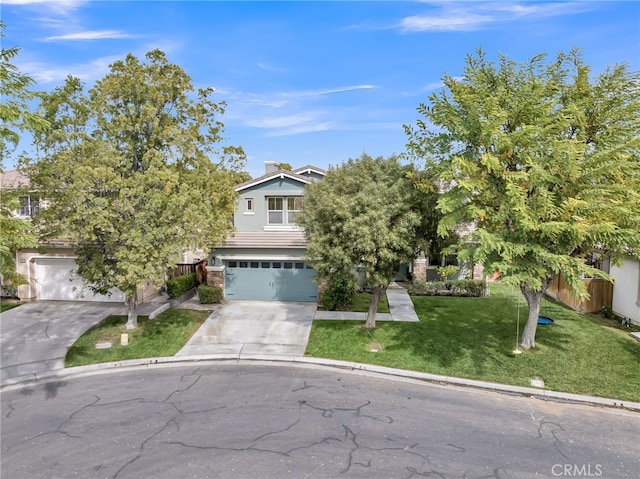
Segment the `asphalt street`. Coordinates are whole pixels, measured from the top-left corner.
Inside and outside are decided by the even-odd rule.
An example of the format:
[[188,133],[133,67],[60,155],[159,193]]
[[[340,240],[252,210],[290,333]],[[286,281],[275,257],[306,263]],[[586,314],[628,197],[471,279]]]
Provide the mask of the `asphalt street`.
[[7,388],[1,392],[2,479],[73,478],[279,478],[441,478],[445,479],[594,477],[628,479],[638,477],[640,414],[627,411],[545,401],[480,391],[366,377],[349,372],[287,366],[258,366],[223,363],[213,366],[185,366],[111,373],[56,380],[34,386]]

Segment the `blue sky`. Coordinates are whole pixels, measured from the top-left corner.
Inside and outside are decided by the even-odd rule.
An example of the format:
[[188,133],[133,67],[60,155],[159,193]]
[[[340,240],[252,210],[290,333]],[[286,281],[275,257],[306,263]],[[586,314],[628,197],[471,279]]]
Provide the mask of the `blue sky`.
[[131,52],[139,57],[157,47],[191,76],[196,86],[214,86],[217,99],[228,103],[224,122],[229,143],[243,146],[248,157],[247,170],[255,177],[263,172],[265,160],[288,162],[296,167],[310,163],[325,168],[365,153],[376,156],[403,152],[407,140],[401,125],[414,123],[419,117],[415,108],[441,86],[442,75],[460,75],[465,55],[481,47],[493,58],[503,53],[520,62],[540,52],[555,53],[578,46],[595,73],[614,63],[627,62],[634,71],[640,69],[640,2],[636,1],[402,2],[274,2],[158,1],[2,0],[2,18],[7,28],[3,46],[17,46],[22,49],[14,64],[37,81],[37,89],[48,91],[61,84],[69,74],[82,78],[89,87],[108,72],[109,64]]

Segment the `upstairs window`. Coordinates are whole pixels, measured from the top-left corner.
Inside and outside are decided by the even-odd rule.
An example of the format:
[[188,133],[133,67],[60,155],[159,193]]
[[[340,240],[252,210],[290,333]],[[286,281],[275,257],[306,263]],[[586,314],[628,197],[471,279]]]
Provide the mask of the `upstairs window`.
[[20,198],[20,208],[18,214],[23,217],[33,217],[38,211],[40,207],[40,203],[39,198],[35,198],[30,196],[24,196]]
[[268,224],[275,225],[296,225],[296,218],[302,209],[302,202],[303,198],[300,195],[295,197],[271,197],[267,198],[268,206]]
[[282,197],[269,197],[268,200],[268,224],[284,224],[284,203]]
[[296,218],[302,209],[302,203],[303,197],[287,197],[287,222],[290,224],[296,224]]

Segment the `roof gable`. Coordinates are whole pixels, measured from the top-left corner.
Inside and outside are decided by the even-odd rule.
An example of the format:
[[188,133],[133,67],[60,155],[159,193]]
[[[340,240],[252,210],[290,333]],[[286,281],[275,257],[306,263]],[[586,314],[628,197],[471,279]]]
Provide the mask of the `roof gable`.
[[300,168],[294,169],[293,172],[301,175],[314,173],[321,176],[326,176],[327,172],[326,170],[316,167],[312,165],[307,165]]
[[286,178],[298,182],[303,186],[312,183],[310,179],[306,177],[290,171],[284,170],[280,170],[266,174],[262,176],[242,183],[236,186],[235,189],[238,192],[257,186],[275,179],[282,179]]

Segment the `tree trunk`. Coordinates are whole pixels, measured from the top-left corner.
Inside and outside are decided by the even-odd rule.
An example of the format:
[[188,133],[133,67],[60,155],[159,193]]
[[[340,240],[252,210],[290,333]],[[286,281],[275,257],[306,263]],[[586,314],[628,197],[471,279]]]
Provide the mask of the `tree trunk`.
[[365,323],[362,328],[369,329],[375,329],[375,319],[378,306],[380,299],[386,290],[386,286],[379,285],[374,288]]
[[128,320],[125,327],[126,330],[136,329],[138,326],[138,319],[137,308],[138,304],[137,293],[136,291],[134,294],[126,299],[127,308],[128,316]]
[[535,338],[540,311],[542,296],[552,282],[554,278],[546,278],[542,283],[541,291],[536,291],[530,288],[528,283],[522,283],[520,287],[522,293],[526,298],[528,305],[528,318],[521,339],[521,346],[525,349],[535,348]]
[[542,292],[537,292],[530,289],[527,285],[522,285],[521,290],[527,301],[528,305],[528,317],[521,339],[521,346],[525,349],[529,349],[535,347],[535,339],[542,296]]

